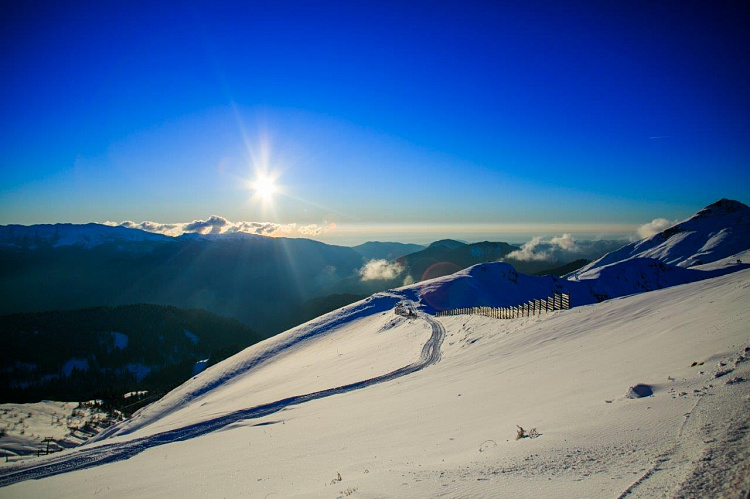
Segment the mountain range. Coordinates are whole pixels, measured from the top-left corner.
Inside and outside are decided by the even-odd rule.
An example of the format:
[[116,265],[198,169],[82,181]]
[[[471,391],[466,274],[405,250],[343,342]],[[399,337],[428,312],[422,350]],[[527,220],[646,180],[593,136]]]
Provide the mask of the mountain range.
[[[511,496],[745,496],[750,485],[746,464],[750,458],[746,380],[750,378],[750,300],[750,266],[746,260],[750,244],[742,228],[744,207],[721,201],[680,224],[675,234],[693,233],[664,246],[658,255],[634,253],[635,248],[654,248],[671,239],[668,234],[636,243],[619,257],[610,254],[566,278],[524,275],[505,262],[481,263],[455,273],[375,294],[260,342],[211,367],[77,449],[0,469],[0,483],[13,496],[45,496],[61,489],[94,495],[105,482],[111,495],[172,494],[320,496],[493,496],[500,491]],[[433,312],[459,307],[515,305],[557,291],[569,292],[572,309],[507,320],[464,314],[436,319]]]
[[672,226],[648,238],[634,242],[606,255],[576,271],[576,275],[587,273],[593,269],[605,266],[615,262],[638,258],[653,258],[668,264],[684,267],[692,267],[711,263],[743,252],[749,249],[748,244],[750,237],[750,207],[734,200],[722,199],[701,210],[691,217]]
[[[210,234],[187,233],[175,238],[126,227],[97,224],[48,224],[31,226],[9,225],[0,227],[0,314],[62,310],[143,303],[202,309],[245,322],[261,335],[270,336],[314,317],[313,313],[327,312],[358,298],[383,290],[452,273],[478,263],[496,261],[519,249],[516,245],[499,242],[466,243],[452,240],[437,241],[428,246],[387,242],[370,242],[354,247],[335,246],[307,239],[275,238],[246,233]],[[371,261],[381,262],[394,270],[390,275],[365,278],[361,270]],[[512,261],[520,271],[543,271],[556,266],[551,263]]]

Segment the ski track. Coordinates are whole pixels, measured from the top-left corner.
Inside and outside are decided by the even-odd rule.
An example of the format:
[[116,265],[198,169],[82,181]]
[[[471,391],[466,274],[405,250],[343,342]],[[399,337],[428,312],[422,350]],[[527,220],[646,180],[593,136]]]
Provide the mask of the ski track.
[[221,429],[239,421],[261,418],[289,407],[332,396],[343,394],[393,380],[416,372],[439,361],[441,357],[441,347],[446,333],[443,325],[432,317],[422,312],[417,315],[431,325],[432,334],[423,347],[418,360],[408,365],[385,374],[348,384],[302,395],[291,396],[277,401],[240,410],[202,422],[121,443],[106,444],[88,449],[81,448],[67,455],[50,458],[43,463],[24,466],[0,471],[0,488],[30,479],[39,479],[128,459],[147,449],[165,444],[192,439]]

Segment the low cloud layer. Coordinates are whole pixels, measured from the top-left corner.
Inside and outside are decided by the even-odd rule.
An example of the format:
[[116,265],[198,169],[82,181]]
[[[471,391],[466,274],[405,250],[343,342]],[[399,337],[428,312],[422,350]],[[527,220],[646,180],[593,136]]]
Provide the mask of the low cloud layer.
[[162,223],[147,221],[137,223],[132,221],[114,222],[105,222],[106,225],[127,227],[175,237],[188,233],[208,234],[213,235],[224,234],[243,233],[270,236],[313,236],[323,234],[324,228],[315,224],[310,225],[286,224],[280,224],[268,222],[232,222],[223,217],[213,215],[205,220],[196,220],[184,223]]
[[364,265],[359,271],[362,281],[377,280],[390,280],[394,279],[403,273],[404,267],[397,262],[391,262],[383,259],[381,260],[371,260]]
[[637,230],[637,232],[639,239],[642,239],[651,237],[674,225],[675,222],[668,220],[664,218],[657,218],[652,221],[641,226]]
[[555,263],[564,263],[579,259],[584,259],[594,260],[623,246],[628,241],[614,240],[577,240],[570,233],[550,238],[538,236],[526,243],[518,250],[514,251],[507,255],[506,260],[533,261]]

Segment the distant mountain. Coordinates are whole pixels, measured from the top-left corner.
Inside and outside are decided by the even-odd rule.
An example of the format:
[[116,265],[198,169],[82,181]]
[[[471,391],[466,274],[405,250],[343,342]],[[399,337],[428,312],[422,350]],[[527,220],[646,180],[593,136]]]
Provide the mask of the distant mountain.
[[463,242],[449,239],[442,239],[444,240],[439,240],[432,243],[427,248],[440,248],[453,249],[458,248],[462,246],[466,246],[468,243]]
[[395,260],[405,255],[425,249],[425,246],[414,244],[409,244],[394,242],[384,242],[370,241],[352,248],[368,260],[375,259],[382,259],[390,261]]
[[141,390],[162,393],[183,382],[199,371],[261,340],[260,336],[237,320],[220,317],[204,311],[152,305],[130,305],[119,307],[102,307],[76,310],[0,316],[0,402],[37,401],[43,399],[66,400],[86,400],[101,398],[116,401],[126,392]]
[[405,267],[407,273],[415,283],[421,281],[450,274],[478,263],[497,261],[519,247],[501,242],[483,242],[468,244],[450,240],[441,240],[433,243],[423,250],[398,258],[398,263]]
[[577,271],[572,275],[580,275],[591,270],[617,262],[635,258],[653,258],[668,264],[689,267],[714,262],[728,257],[750,248],[750,207],[737,201],[722,199],[701,210],[693,216],[651,237],[632,243],[606,255]]
[[[171,237],[130,228],[92,223],[80,224],[44,224],[28,226],[18,225],[12,225],[0,226],[0,246],[31,250],[72,246],[91,248],[102,245],[112,244],[122,247],[126,246],[135,247],[132,243],[163,243],[171,241]],[[140,248],[147,247],[141,244]]]
[[77,225],[60,224],[53,226],[0,226],[0,314],[84,308],[105,305],[123,305],[131,303],[151,303],[189,308],[203,308],[219,315],[237,318],[264,335],[271,335],[294,325],[295,309],[306,300],[339,292],[335,287],[345,279],[358,276],[357,271],[364,264],[364,258],[352,248],[330,245],[307,239],[274,238],[254,235],[203,236],[193,235],[174,238],[132,229],[95,224]]

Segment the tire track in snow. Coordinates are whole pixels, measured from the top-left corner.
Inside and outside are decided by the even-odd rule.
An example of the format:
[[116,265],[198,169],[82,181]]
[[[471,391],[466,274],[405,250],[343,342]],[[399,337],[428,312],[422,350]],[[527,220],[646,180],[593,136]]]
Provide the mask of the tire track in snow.
[[417,316],[429,323],[433,332],[422,348],[419,359],[408,365],[385,374],[348,384],[301,395],[288,397],[277,401],[239,410],[209,420],[141,438],[119,443],[105,444],[90,448],[83,447],[71,453],[46,459],[44,463],[30,463],[0,471],[0,487],[31,479],[38,479],[128,459],[147,449],[165,444],[187,440],[216,431],[236,422],[264,417],[282,410],[288,407],[303,404],[310,401],[347,393],[390,381],[416,372],[439,361],[441,357],[441,348],[446,333],[442,324],[427,314],[419,313]]

